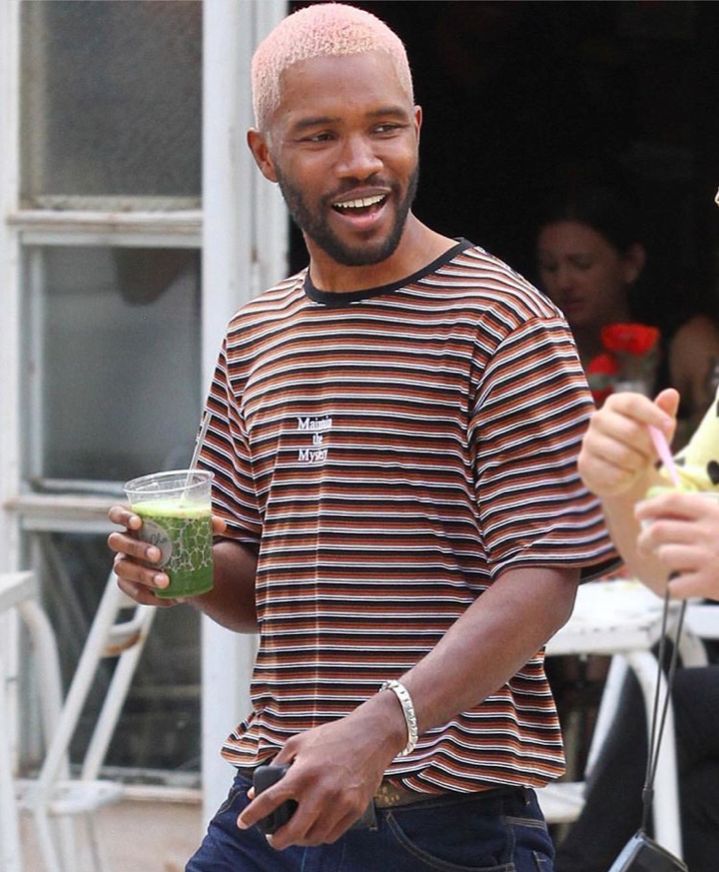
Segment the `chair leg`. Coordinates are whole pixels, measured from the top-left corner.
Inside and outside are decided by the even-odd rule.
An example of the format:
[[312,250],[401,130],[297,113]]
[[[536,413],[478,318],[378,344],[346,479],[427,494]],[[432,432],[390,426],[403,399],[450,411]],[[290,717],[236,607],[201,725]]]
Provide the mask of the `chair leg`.
[[98,836],[94,817],[92,813],[87,813],[83,815],[85,823],[85,827],[92,860],[92,866],[93,872],[109,872],[109,868],[105,860]]
[[[670,700],[667,708],[664,739],[659,750],[656,771],[653,807],[654,836],[661,845],[678,857],[682,857],[681,824],[679,809],[679,797],[673,707]],[[628,663],[634,671],[640,684],[644,698],[648,729],[651,729],[651,716],[657,672],[657,664],[655,658],[648,652],[633,652],[626,655]],[[667,694],[666,681],[662,673],[660,677],[660,690],[659,711]]]
[[[6,721],[0,713],[0,869],[10,872],[22,872],[22,859],[19,829],[19,824],[13,780],[13,773],[7,739],[4,732]],[[0,688],[0,693],[4,693],[4,688]],[[0,709],[5,708],[0,704]]]
[[76,827],[74,818],[71,816],[58,816],[53,819],[56,842],[61,858],[61,865],[64,870],[76,870],[78,866],[78,851]]
[[38,840],[38,845],[43,864],[44,872],[69,872],[69,870],[64,869],[59,858],[52,832],[52,829],[48,815],[44,808],[35,808],[33,812],[36,833]]

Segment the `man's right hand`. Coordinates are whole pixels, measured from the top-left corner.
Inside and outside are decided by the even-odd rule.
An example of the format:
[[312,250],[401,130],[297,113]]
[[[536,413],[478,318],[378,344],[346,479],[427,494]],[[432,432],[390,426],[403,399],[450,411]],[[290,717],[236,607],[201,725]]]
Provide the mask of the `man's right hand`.
[[[142,541],[137,535],[142,526],[142,518],[123,505],[113,505],[107,514],[111,522],[125,528],[120,532],[112,532],[107,539],[110,550],[115,552],[114,567],[120,589],[139,604],[169,607],[178,604],[181,600],[157,597],[154,591],[166,588],[169,584],[169,577],[158,565],[161,558],[160,550],[155,546]],[[213,532],[217,534],[224,532],[226,526],[224,520],[213,516]]]

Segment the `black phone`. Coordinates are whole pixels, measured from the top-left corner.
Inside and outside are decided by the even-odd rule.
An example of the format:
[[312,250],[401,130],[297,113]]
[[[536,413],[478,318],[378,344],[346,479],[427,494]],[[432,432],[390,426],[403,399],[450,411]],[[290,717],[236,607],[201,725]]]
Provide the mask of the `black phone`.
[[[257,767],[253,774],[253,784],[256,796],[280,780],[288,770],[290,764],[265,764]],[[284,802],[269,815],[257,822],[257,826],[265,835],[271,835],[282,826],[289,821],[297,806],[297,801],[289,799]]]

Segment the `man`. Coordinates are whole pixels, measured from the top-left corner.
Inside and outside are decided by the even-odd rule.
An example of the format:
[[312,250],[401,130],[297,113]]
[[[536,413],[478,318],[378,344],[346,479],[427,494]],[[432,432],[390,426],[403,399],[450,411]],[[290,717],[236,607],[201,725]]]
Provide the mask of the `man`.
[[[247,140],[264,178],[278,183],[309,250],[310,266],[247,304],[230,323],[207,404],[211,420],[200,463],[215,472],[215,589],[192,604],[239,633],[260,630],[260,646],[252,683],[253,713],[229,736],[222,753],[239,769],[234,787],[188,867],[189,871],[337,869],[346,872],[412,872],[424,868],[551,868],[552,847],[532,789],[564,771],[559,725],[543,666],[543,644],[569,617],[581,568],[613,558],[598,506],[577,480],[575,458],[591,404],[569,330],[559,311],[510,268],[471,243],[444,238],[419,221],[411,210],[417,179],[421,109],[414,104],[410,71],[401,41],[375,16],[341,4],[318,4],[288,16],[256,50],[252,71],[256,125]],[[140,602],[156,602],[152,589],[167,585],[167,576],[146,564],[160,557],[133,537],[141,521],[120,506],[110,516],[129,532],[111,534],[121,588]],[[248,790],[255,767],[271,759],[291,766],[282,780],[255,798]],[[292,818],[267,841],[255,825],[287,799],[298,803]],[[375,823],[350,829],[372,802]]]

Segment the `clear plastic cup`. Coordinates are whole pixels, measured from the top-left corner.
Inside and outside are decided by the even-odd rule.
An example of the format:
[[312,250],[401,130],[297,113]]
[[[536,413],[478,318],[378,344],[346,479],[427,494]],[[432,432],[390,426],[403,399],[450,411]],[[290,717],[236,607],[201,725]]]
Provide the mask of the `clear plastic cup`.
[[158,547],[162,556],[158,564],[169,577],[170,583],[167,588],[154,590],[157,596],[163,598],[179,598],[198,595],[209,591],[213,585],[211,501],[211,486],[213,472],[191,469],[156,473],[133,479],[125,484],[124,489],[132,510],[142,518],[143,524],[138,533],[139,538]]

